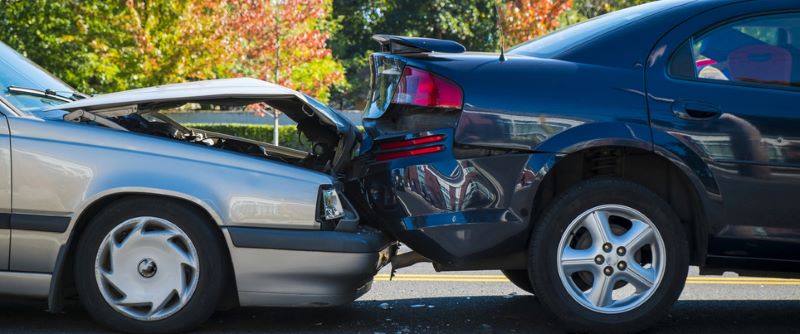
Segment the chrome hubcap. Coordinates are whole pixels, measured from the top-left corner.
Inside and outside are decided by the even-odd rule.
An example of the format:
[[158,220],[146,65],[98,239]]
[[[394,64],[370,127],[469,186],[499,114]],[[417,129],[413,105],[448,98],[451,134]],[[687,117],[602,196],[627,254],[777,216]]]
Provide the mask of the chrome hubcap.
[[665,265],[665,250],[664,243],[657,229],[648,218],[635,209],[621,205],[604,205],[587,210],[572,221],[561,238],[557,260],[559,276],[564,287],[571,297],[585,307],[596,312],[612,314],[626,312],[639,306],[650,298],[657,288],[663,276]]
[[195,247],[189,238],[180,228],[168,221],[157,217],[137,217],[125,221],[109,232],[101,244],[95,262],[95,278],[104,300],[117,311],[133,319],[144,321],[153,321],[166,318],[176,313],[186,305],[195,291],[199,276],[199,264]]

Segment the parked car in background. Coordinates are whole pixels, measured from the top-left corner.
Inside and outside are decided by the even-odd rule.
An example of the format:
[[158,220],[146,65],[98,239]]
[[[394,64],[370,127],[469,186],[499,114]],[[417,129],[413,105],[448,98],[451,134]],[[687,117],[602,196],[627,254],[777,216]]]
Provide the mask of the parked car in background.
[[[1,294],[48,299],[50,311],[58,311],[65,297],[78,296],[88,313],[98,322],[113,330],[137,333],[186,331],[204,322],[216,309],[237,306],[330,306],[348,303],[369,290],[374,274],[387,262],[394,249],[393,242],[376,229],[364,226],[341,189],[340,176],[350,160],[349,152],[358,140],[357,130],[350,122],[316,100],[292,90],[255,79],[216,80],[163,86],[89,97],[78,93],[0,42],[0,236],[0,290]],[[308,152],[230,136],[186,128],[161,113],[176,108],[189,109],[202,107],[221,111],[254,108],[276,108],[294,120],[310,148]]]
[[439,270],[501,269],[518,287],[535,293],[546,308],[572,330],[598,332],[636,332],[663,318],[683,289],[689,264],[700,266],[702,273],[738,272],[743,275],[779,276],[798,272],[800,257],[800,210],[796,202],[800,193],[800,5],[796,0],[749,1],[743,0],[663,0],[611,13],[514,47],[504,54],[464,52],[464,47],[452,41],[377,35],[384,51],[371,55],[371,90],[363,123],[367,135],[347,188],[366,218],[417,252],[414,256],[397,255],[396,259],[428,259]]

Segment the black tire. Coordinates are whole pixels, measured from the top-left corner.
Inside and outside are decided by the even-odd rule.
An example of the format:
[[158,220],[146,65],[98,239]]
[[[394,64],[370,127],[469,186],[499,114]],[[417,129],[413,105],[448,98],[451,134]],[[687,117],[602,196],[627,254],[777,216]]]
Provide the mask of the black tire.
[[[530,274],[532,278],[533,287],[545,309],[549,311],[571,330],[579,332],[624,333],[638,332],[647,328],[664,317],[679,296],[684,286],[689,264],[688,244],[678,217],[670,206],[660,197],[648,189],[635,183],[619,179],[599,178],[582,182],[557,197],[541,217],[534,228],[528,254]],[[648,299],[634,308],[621,313],[601,313],[584,306],[572,297],[560,279],[557,258],[559,244],[563,234],[572,221],[588,210],[606,204],[623,205],[634,209],[648,217],[660,234],[665,246],[666,259],[663,277]]]
[[[76,286],[83,306],[96,322],[115,331],[131,333],[164,333],[183,332],[195,328],[207,320],[213,313],[219,304],[229,276],[226,250],[220,235],[215,226],[201,212],[179,201],[169,199],[142,197],[128,197],[113,203],[101,211],[93,218],[78,242],[74,269]],[[152,321],[142,321],[126,316],[112,308],[103,297],[96,282],[94,265],[98,250],[106,235],[117,226],[128,219],[140,216],[150,216],[164,219],[179,227],[188,237],[195,246],[199,265],[197,285],[189,300],[179,311],[164,319]]]
[[535,294],[533,288],[528,271],[529,270],[523,269],[519,269],[517,270],[502,270],[502,272],[508,279],[512,283],[519,288],[523,290],[532,294]]

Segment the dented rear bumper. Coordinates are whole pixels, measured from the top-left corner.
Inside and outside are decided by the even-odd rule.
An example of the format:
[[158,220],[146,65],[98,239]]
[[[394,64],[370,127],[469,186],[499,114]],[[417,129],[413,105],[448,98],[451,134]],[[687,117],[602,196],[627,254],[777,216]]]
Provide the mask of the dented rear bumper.
[[449,140],[443,152],[423,156],[399,159],[383,162],[368,159],[368,154],[356,163],[354,174],[348,186],[351,200],[360,192],[358,207],[369,222],[394,235],[397,239],[431,260],[443,269],[488,268],[524,266],[525,245],[530,234],[530,217],[532,213],[533,199],[545,169],[555,162],[555,154],[503,154],[460,159],[454,157]]

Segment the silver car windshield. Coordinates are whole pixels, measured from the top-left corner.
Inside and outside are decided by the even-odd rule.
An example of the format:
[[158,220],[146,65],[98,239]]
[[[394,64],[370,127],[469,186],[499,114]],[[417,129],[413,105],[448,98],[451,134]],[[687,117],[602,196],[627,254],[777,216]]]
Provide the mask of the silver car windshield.
[[78,94],[75,90],[6,45],[0,42],[0,96],[19,110],[25,113],[45,118],[51,118],[63,116],[63,112],[42,112],[43,109],[64,103],[62,99],[30,93],[14,92],[8,87],[23,87],[33,91],[49,91],[60,96],[70,97],[74,94]]

